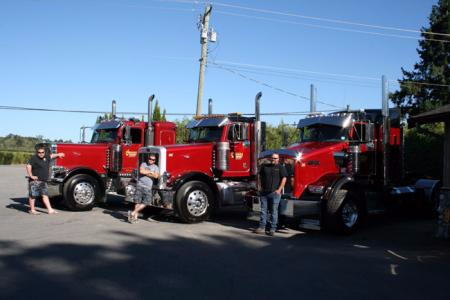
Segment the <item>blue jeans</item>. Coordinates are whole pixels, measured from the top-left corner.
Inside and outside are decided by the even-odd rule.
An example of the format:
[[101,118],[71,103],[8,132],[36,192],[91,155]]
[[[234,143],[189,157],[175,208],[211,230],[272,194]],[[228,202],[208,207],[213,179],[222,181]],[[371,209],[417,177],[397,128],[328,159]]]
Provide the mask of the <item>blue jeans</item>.
[[269,206],[271,207],[270,216],[271,230],[274,231],[276,230],[278,221],[278,208],[280,201],[281,195],[273,191],[272,193],[260,196],[261,212],[260,219],[259,228],[265,229],[267,224],[267,217],[269,213]]

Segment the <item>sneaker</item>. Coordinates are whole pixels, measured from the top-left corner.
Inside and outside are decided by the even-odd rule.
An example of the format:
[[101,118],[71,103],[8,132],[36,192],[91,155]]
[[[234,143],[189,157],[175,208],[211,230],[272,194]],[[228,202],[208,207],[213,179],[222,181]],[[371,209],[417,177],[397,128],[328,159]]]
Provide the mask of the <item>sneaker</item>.
[[270,236],[274,236],[275,235],[275,231],[273,230],[271,230],[268,232],[265,233]]
[[132,223],[132,211],[130,210],[128,210],[127,217],[128,222],[131,223]]
[[254,233],[257,234],[262,234],[266,231],[265,230],[264,228],[258,228],[254,230]]
[[147,221],[152,222],[156,222],[154,223],[160,222],[156,219],[155,218],[154,216],[151,216],[147,218]]
[[132,215],[132,222],[133,224],[138,223],[138,215],[137,215],[133,217]]

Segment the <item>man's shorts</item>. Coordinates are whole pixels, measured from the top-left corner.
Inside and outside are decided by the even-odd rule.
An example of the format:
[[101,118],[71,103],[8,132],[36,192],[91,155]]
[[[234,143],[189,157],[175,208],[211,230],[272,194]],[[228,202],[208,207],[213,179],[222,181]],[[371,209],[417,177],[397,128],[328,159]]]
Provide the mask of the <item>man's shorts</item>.
[[143,187],[138,185],[134,196],[134,203],[141,203],[147,205],[151,205],[152,199],[152,190],[148,188]]
[[42,181],[30,181],[29,184],[29,196],[33,198],[40,196],[44,196],[44,195],[48,196],[48,187],[46,182]]

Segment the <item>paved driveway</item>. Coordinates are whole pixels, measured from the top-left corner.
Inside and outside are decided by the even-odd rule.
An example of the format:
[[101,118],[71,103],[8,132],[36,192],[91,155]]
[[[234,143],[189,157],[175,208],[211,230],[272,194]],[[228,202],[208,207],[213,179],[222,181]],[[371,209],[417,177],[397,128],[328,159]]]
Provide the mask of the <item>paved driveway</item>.
[[124,217],[128,208],[119,197],[110,197],[108,204],[88,212],[71,212],[61,209],[59,215],[27,215],[25,172],[24,166],[0,166],[0,299],[94,299],[275,299],[411,299],[448,299],[450,276],[450,242],[432,238],[434,222],[415,218],[384,216],[372,219],[368,227],[351,236],[337,236],[323,232],[290,230],[286,233],[271,237],[254,235],[251,231],[255,224],[245,219],[245,211],[231,210],[222,213],[212,221],[189,225],[171,221],[150,222],[143,220],[136,224],[127,224]]

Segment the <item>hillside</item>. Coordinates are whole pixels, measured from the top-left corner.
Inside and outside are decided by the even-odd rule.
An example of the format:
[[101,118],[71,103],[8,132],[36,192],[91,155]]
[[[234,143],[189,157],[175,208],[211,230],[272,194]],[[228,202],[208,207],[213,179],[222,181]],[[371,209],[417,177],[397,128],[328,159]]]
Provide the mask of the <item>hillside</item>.
[[34,152],[34,148],[37,143],[45,142],[50,143],[72,142],[71,141],[53,140],[47,139],[41,136],[31,137],[26,137],[10,134],[4,137],[0,137],[0,164],[21,164],[26,163],[30,156]]

